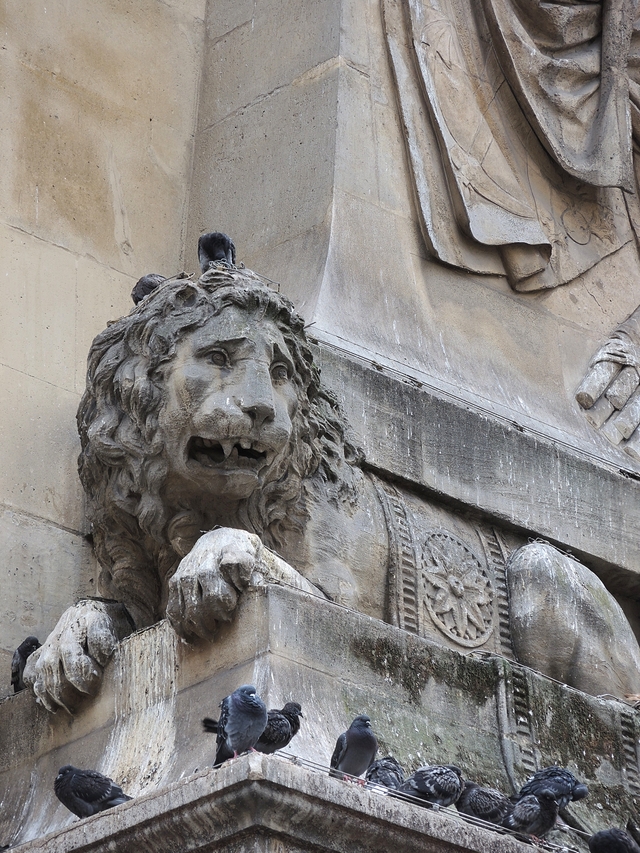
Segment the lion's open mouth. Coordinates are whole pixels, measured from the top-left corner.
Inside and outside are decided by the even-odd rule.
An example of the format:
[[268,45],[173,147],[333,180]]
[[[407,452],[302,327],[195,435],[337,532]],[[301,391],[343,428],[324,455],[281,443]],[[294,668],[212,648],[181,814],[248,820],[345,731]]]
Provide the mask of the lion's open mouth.
[[190,438],[188,449],[188,458],[206,466],[218,466],[228,460],[233,465],[234,463],[242,467],[260,467],[264,463],[269,462],[269,452],[260,444],[247,439],[229,440],[218,441],[197,436]]

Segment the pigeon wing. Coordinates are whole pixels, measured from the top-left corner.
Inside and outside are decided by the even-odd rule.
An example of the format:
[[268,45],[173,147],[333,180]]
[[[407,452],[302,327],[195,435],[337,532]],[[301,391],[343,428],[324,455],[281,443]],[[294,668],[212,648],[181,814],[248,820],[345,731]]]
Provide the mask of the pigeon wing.
[[220,704],[220,713],[217,725],[216,736],[216,754],[214,766],[217,766],[226,760],[233,757],[233,751],[227,741],[227,737],[226,726],[228,722],[229,712],[230,696],[226,696]]
[[16,649],[13,654],[11,665],[11,683],[14,693],[16,693],[23,689],[24,685],[22,681],[22,675],[25,663],[22,659],[19,649]]
[[504,822],[505,826],[518,831],[528,832],[528,828],[538,819],[540,812],[540,805],[536,796],[532,794],[528,794],[521,798],[513,807],[513,809]]
[[269,710],[267,724],[255,745],[256,750],[263,753],[270,754],[286,746],[293,736],[290,722],[280,711],[274,710]]
[[347,749],[347,739],[346,732],[343,732],[337,739],[334,751],[330,763],[331,768],[337,769],[345,754]]

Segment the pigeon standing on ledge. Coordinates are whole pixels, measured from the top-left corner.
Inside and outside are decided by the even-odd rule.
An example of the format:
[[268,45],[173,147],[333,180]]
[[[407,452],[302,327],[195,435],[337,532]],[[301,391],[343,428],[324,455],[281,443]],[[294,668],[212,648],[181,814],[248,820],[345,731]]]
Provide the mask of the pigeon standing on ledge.
[[229,236],[221,232],[211,232],[202,235],[199,239],[198,244],[198,256],[202,272],[203,274],[213,265],[220,262],[225,263],[229,266],[234,266],[236,258],[236,249],[234,244]]
[[60,769],[54,783],[54,790],[57,797],[72,813],[81,818],[88,817],[133,799],[124,793],[121,787],[99,772],[91,770],[81,770],[70,765],[66,765]]
[[522,832],[540,839],[553,828],[557,819],[559,808],[554,792],[549,789],[544,789],[535,794],[529,794],[522,797],[513,807],[513,811],[503,820],[503,826],[518,832]]
[[546,789],[553,792],[558,803],[558,807],[561,812],[571,801],[575,801],[585,798],[588,794],[588,787],[582,783],[567,769],[559,766],[554,765],[541,769],[529,778],[519,792],[518,799],[532,794],[537,795],[541,791]]
[[467,781],[458,800],[456,801],[455,806],[460,813],[475,817],[484,821],[500,825],[513,807],[509,798],[497,789],[481,787],[477,782]]
[[372,785],[376,785],[391,789],[397,789],[404,783],[404,773],[403,769],[397,760],[392,756],[387,756],[373,762],[368,768],[365,775],[366,782]]
[[[267,709],[261,698],[257,695],[255,686],[250,685],[243,685],[222,700],[220,705],[221,711],[216,727],[217,737],[217,748],[214,766],[218,766],[228,759],[236,757],[241,753],[254,748],[267,724]],[[207,729],[207,724],[203,722]]]
[[420,800],[426,805],[450,806],[456,802],[460,796],[464,786],[464,782],[460,768],[453,765],[435,765],[418,768],[398,790],[403,793],[408,794]]
[[364,773],[374,760],[378,747],[378,742],[372,730],[370,718],[366,715],[359,715],[353,721],[347,731],[342,733],[337,740],[330,764],[331,768],[330,775],[337,778],[343,778],[343,774],[347,774],[357,777]]
[[39,640],[34,636],[29,636],[18,646],[13,655],[11,665],[11,683],[15,694],[26,688],[23,679],[23,674],[28,657],[41,646]]
[[300,718],[303,717],[300,704],[296,702],[287,702],[282,709],[269,709],[266,726],[255,745],[255,750],[269,755],[287,746],[300,729]]
[[616,828],[612,828],[600,831],[591,836],[588,842],[590,853],[640,853],[640,848],[629,834],[623,830]]

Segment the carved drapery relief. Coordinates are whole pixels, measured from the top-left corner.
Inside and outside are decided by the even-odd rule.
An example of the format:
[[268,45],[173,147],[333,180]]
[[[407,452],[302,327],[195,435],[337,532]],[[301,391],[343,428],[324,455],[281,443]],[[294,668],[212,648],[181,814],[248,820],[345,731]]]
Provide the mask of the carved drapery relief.
[[526,292],[567,283],[634,238],[630,220],[637,224],[635,195],[627,202],[621,189],[634,190],[631,126],[638,128],[635,75],[638,34],[633,29],[634,4],[629,0],[581,4],[550,3],[534,5],[517,0],[383,0],[387,40],[394,71],[424,237],[430,252],[441,261],[473,272],[506,275],[513,288]]

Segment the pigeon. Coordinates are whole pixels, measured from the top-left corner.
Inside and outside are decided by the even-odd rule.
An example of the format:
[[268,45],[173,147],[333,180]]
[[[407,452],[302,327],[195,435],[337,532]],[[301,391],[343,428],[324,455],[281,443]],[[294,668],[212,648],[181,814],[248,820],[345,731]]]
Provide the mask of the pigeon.
[[344,778],[343,773],[357,777],[364,773],[374,760],[378,747],[378,742],[372,730],[370,718],[366,715],[359,715],[353,721],[348,730],[342,733],[337,740],[336,744],[330,763],[331,768],[330,775],[337,778]]
[[39,640],[34,636],[29,636],[18,646],[13,655],[11,665],[11,682],[14,692],[17,693],[26,688],[26,686],[23,680],[23,674],[28,657],[41,646]]
[[559,810],[565,809],[569,802],[585,798],[588,794],[588,787],[582,783],[567,769],[555,765],[543,768],[530,777],[520,791],[517,800],[531,794],[537,795],[540,791],[547,789],[553,792],[558,803]]
[[464,814],[478,818],[487,822],[500,825],[514,806],[506,795],[495,789],[482,787],[478,783],[471,781],[466,781],[460,797],[455,803],[457,810]]
[[303,717],[300,704],[293,702],[287,702],[282,709],[269,709],[266,726],[255,745],[255,750],[269,755],[287,746],[300,729],[300,717]]
[[372,786],[375,785],[391,789],[397,789],[404,783],[404,772],[401,766],[393,756],[387,756],[373,762],[366,771],[365,776],[366,781]]
[[234,244],[229,236],[221,232],[211,232],[200,236],[198,243],[198,255],[202,273],[205,273],[211,266],[221,262],[225,263],[229,266],[234,266],[236,258],[236,249]]
[[147,296],[159,287],[167,278],[159,274],[152,273],[141,277],[136,283],[131,293],[132,301],[137,305]]
[[521,798],[513,805],[512,810],[503,821],[502,825],[513,830],[525,833],[534,837],[541,838],[551,830],[555,824],[558,815],[559,807],[554,792],[550,789],[543,789],[536,794],[528,794]]
[[448,806],[454,804],[460,796],[464,786],[461,770],[455,765],[434,765],[420,767],[409,777],[399,789],[399,791],[417,798],[425,805],[436,804],[442,806]]
[[590,837],[588,844],[590,853],[640,853],[640,848],[629,834],[622,829],[614,828],[599,831]]
[[261,698],[257,695],[255,686],[250,685],[243,685],[222,700],[220,705],[221,711],[216,727],[217,741],[217,748],[214,767],[218,766],[228,759],[248,750],[253,749],[264,730],[267,724],[267,709]]
[[79,769],[68,764],[60,769],[54,783],[55,796],[73,813],[80,818],[88,817],[133,799],[124,793],[121,787],[114,783],[111,779],[96,771]]

